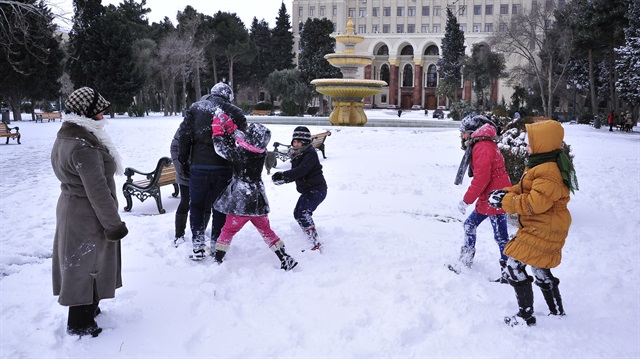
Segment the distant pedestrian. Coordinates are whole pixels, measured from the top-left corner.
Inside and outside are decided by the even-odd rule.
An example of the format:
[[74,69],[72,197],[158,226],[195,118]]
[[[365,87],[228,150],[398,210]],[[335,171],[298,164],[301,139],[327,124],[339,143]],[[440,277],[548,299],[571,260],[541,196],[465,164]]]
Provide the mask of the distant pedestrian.
[[633,122],[632,115],[630,111],[628,111],[626,112],[625,121],[626,119],[624,126],[625,124],[625,131],[630,133],[633,127]]
[[609,130],[611,132],[613,132],[613,127],[615,124],[615,119],[614,110],[611,110],[610,114],[608,115],[608,119],[607,121],[610,127]]
[[398,114],[397,112],[398,117],[401,117],[402,111],[403,113],[402,109],[398,109]]

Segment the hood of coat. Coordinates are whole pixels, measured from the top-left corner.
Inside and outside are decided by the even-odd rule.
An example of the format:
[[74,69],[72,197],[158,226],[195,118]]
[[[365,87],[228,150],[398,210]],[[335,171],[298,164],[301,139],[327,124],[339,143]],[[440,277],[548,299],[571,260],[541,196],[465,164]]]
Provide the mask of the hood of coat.
[[545,153],[560,149],[561,149],[564,136],[564,129],[559,122],[550,120],[539,122],[525,125],[529,143],[531,149],[533,154]]
[[484,137],[493,137],[497,135],[497,131],[495,127],[488,123],[486,123],[472,133],[471,138]]
[[247,128],[245,132],[244,140],[253,146],[261,150],[266,150],[268,144],[271,138],[271,133],[269,129],[263,125],[259,123],[251,123]]

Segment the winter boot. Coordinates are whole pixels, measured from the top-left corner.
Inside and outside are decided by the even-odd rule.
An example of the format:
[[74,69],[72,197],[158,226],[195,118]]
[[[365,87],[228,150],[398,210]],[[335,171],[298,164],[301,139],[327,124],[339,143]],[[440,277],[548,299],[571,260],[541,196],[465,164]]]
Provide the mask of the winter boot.
[[553,283],[548,283],[535,281],[540,288],[550,311],[550,315],[557,315],[564,316],[565,314],[562,303],[562,299],[560,295],[558,286],[559,282],[559,279],[553,277]]
[[191,257],[189,258],[195,261],[200,261],[206,258],[206,253],[204,249],[203,248],[201,249],[194,249],[192,254],[188,257]]
[[320,249],[321,245],[321,244],[318,240],[318,235],[316,230],[315,227],[311,227],[311,228],[304,230],[305,234],[308,236],[308,240],[311,242],[312,246],[311,250],[316,250]]
[[276,255],[277,255],[281,262],[281,269],[288,271],[294,268],[298,263],[297,261],[296,261],[290,256],[285,252],[285,248],[286,247],[282,246],[277,249],[273,248],[274,251]]
[[507,269],[506,260],[501,259],[499,262],[500,263],[501,271],[501,277],[493,281],[504,284],[508,284],[509,282],[508,270]]
[[188,217],[188,214],[177,214],[176,212],[175,219],[175,233],[174,246],[177,247],[179,243],[184,242],[184,238],[186,225]]
[[215,260],[218,264],[222,264],[224,256],[226,255],[226,251],[216,249],[214,253],[214,256]]
[[536,319],[533,315],[533,302],[532,279],[530,276],[529,279],[518,282],[509,280],[509,282],[514,288],[519,309],[518,313],[516,315],[504,318],[504,322],[510,326],[514,326],[520,324],[517,318],[521,318],[528,326],[534,326],[536,323]]
[[462,245],[459,259],[462,264],[469,268],[472,266],[474,257],[475,255],[475,248],[471,247],[463,246]]
[[94,319],[97,308],[97,303],[87,305],[73,306],[69,307],[67,327],[67,333],[70,335],[77,335],[81,336],[86,335],[90,335],[93,337],[97,337],[102,331],[102,329],[98,327]]

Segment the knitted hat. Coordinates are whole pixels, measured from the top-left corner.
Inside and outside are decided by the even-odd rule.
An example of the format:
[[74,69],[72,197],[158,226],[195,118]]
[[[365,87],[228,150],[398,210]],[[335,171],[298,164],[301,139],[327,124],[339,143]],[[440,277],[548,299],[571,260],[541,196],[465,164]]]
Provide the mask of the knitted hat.
[[82,87],[72,92],[64,103],[67,110],[81,116],[92,118],[97,114],[106,110],[110,106],[110,102],[104,99],[96,90],[89,87]]
[[294,139],[295,140],[298,140],[302,142],[302,143],[306,145],[310,143],[311,141],[311,135],[310,131],[307,127],[301,126],[297,126],[294,130],[292,138],[292,143]]
[[469,115],[462,119],[460,127],[460,132],[474,132],[479,128],[486,123],[491,125],[498,130],[498,127],[490,120],[486,117],[481,115]]
[[220,82],[213,86],[211,90],[211,94],[217,96],[221,97],[225,99],[230,102],[234,100],[234,94],[232,88],[228,85],[226,83]]

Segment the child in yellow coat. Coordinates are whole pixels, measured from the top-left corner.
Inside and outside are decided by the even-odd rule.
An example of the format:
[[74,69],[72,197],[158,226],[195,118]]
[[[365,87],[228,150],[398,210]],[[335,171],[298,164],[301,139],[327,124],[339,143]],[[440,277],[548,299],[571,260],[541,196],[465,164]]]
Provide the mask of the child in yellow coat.
[[565,315],[558,286],[559,280],[553,276],[550,269],[560,265],[562,251],[571,222],[571,216],[567,207],[571,192],[579,188],[572,164],[562,150],[564,130],[561,124],[555,121],[544,121],[525,125],[529,140],[527,150],[529,154],[524,173],[519,183],[511,187],[491,192],[489,203],[496,208],[501,208],[510,214],[518,214],[519,230],[506,246],[504,252],[508,256],[507,265],[510,283],[514,288],[519,308],[519,312],[514,316],[504,318],[508,325],[517,325],[519,317],[529,326],[536,324],[536,319],[533,315],[533,305],[532,278],[526,273],[526,265],[530,265],[537,285],[541,290],[552,315]]

